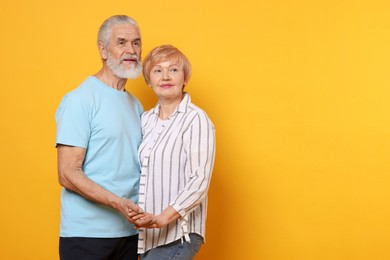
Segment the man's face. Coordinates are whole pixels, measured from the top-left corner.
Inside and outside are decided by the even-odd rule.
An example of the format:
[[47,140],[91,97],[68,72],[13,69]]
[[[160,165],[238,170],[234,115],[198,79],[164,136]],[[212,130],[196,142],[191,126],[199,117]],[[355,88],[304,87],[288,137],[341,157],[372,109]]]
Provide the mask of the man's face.
[[119,24],[113,26],[111,34],[107,48],[107,60],[106,58],[107,65],[117,77],[122,78],[129,78],[133,79],[139,77],[142,71],[141,56],[141,40],[138,28],[130,24]]

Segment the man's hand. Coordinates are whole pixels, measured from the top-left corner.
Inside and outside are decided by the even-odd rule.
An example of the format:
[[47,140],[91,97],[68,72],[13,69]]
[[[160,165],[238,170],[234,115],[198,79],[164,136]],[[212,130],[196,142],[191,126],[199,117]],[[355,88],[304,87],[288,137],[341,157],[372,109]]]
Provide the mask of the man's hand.
[[133,202],[131,200],[125,199],[122,198],[119,203],[118,207],[116,209],[123,215],[124,215],[127,220],[132,223],[135,224],[131,218],[131,217],[128,212],[132,212],[134,214],[139,214],[143,213],[143,212],[142,208],[141,208]]

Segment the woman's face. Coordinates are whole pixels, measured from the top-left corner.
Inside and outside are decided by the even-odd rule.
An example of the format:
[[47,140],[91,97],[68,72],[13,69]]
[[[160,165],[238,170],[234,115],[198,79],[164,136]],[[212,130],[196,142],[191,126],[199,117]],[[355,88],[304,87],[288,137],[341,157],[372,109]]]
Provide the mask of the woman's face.
[[159,100],[181,100],[183,92],[183,87],[186,83],[184,80],[184,74],[182,66],[174,60],[167,60],[169,61],[164,61],[157,64],[151,69],[150,74],[150,85],[157,96]]

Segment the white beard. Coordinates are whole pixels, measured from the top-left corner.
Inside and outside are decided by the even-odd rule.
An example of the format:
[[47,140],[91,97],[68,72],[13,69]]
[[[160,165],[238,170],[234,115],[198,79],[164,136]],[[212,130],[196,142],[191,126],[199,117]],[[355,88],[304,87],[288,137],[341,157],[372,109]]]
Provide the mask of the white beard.
[[112,70],[113,74],[120,78],[133,79],[137,78],[141,75],[142,71],[142,66],[139,60],[137,58],[137,64],[133,67],[128,69],[124,69],[121,67],[120,60],[119,62],[112,58],[113,57],[109,54],[108,53],[106,63],[107,61],[107,66]]

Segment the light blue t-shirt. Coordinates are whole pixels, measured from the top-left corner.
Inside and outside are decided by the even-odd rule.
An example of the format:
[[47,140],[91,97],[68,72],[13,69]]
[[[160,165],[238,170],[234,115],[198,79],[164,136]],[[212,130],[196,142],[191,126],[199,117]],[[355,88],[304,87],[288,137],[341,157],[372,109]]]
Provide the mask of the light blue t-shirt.
[[[137,204],[140,169],[137,154],[137,150],[142,138],[140,117],[143,111],[142,105],[135,97],[126,91],[122,92],[108,86],[92,76],[86,79],[79,87],[66,95],[61,102],[56,114],[57,130],[56,143],[61,144],[86,148],[86,154],[82,169],[88,178],[120,197],[133,200]],[[92,202],[73,192],[64,188],[61,193],[61,214],[60,237],[121,237],[133,235],[138,233],[129,222],[118,212],[108,207]]]

